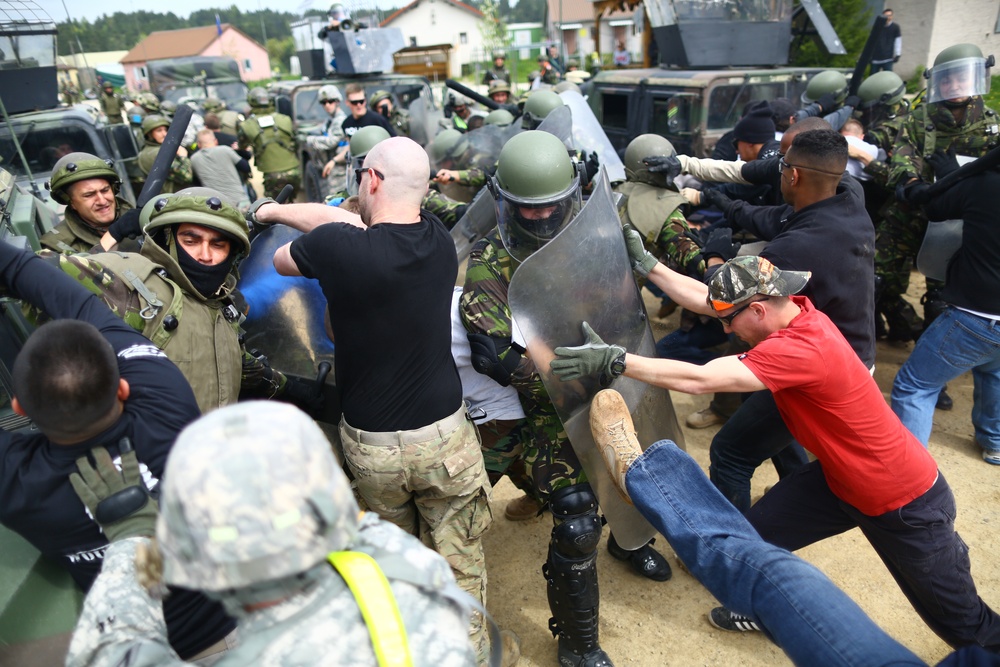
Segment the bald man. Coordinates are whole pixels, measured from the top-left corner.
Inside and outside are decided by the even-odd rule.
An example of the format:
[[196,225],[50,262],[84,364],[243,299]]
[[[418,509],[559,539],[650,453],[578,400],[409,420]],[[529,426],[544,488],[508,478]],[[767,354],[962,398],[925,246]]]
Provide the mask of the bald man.
[[[425,151],[411,139],[396,137],[375,145],[356,174],[360,215],[319,204],[263,205],[254,212],[258,222],[286,224],[307,233],[277,250],[273,262],[279,274],[317,279],[326,297],[337,350],[335,372],[343,410],[340,431],[345,457],[358,482],[358,491],[372,510],[416,536],[447,558],[461,587],[486,604],[486,572],[480,538],[490,523],[489,486],[475,426],[466,413],[459,376],[451,354],[450,304],[458,269],[454,243],[442,222],[419,207],[427,188],[428,158]],[[487,663],[489,643],[480,618],[474,618],[471,630],[481,664]]]

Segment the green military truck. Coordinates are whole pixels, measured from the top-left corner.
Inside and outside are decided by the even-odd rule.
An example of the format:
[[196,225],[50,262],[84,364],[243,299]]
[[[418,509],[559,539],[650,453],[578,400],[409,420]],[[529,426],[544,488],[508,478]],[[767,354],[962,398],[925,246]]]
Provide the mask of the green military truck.
[[242,79],[238,63],[233,58],[218,56],[192,56],[152,60],[146,63],[151,89],[161,100],[174,102],[178,104],[194,102],[197,106],[210,96],[223,100],[231,110],[241,109],[246,103],[249,88]]

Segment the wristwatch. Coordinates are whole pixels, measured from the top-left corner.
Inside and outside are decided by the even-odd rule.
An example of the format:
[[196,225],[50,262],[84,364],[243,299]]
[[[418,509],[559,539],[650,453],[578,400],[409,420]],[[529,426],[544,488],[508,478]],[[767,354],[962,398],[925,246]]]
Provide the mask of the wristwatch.
[[625,362],[625,358],[626,352],[621,352],[623,353],[611,362],[610,367],[613,378],[620,377],[624,372],[626,367]]

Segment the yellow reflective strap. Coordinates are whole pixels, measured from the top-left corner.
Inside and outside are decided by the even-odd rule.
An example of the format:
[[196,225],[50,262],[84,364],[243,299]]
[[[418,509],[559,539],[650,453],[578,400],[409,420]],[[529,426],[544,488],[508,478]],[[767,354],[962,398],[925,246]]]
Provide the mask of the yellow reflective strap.
[[352,592],[368,628],[376,658],[380,667],[412,667],[413,663],[404,624],[388,580],[375,560],[367,554],[353,551],[339,551],[328,554],[329,561],[345,581]]

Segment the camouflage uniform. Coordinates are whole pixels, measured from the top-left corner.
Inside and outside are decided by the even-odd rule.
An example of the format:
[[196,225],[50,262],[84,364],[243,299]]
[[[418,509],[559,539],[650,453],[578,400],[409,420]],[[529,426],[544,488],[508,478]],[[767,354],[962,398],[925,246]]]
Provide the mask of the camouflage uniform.
[[[586,475],[569,441],[564,428],[531,360],[524,356],[512,375],[511,384],[517,389],[527,420],[517,436],[523,448],[524,475],[514,468],[512,479],[518,487],[526,490],[537,499],[544,501],[555,490],[586,482]],[[512,319],[508,299],[508,289],[515,267],[514,262],[500,240],[499,233],[495,230],[474,246],[469,258],[464,292],[461,301],[461,315],[467,331],[510,340],[512,333]],[[510,452],[516,443],[509,441],[504,443]],[[501,356],[518,353],[509,348]]]
[[[937,150],[952,151],[959,155],[980,157],[1000,143],[1000,131],[996,112],[985,106],[981,97],[972,97],[964,107],[965,121],[959,124],[947,103],[933,103],[917,106],[903,121],[891,159],[888,187],[894,188],[916,178],[930,184],[934,179],[933,169],[924,160]],[[877,231],[875,269],[882,282],[882,301],[887,302],[899,300],[908,288],[911,263],[920,247],[927,225],[927,219],[922,209],[892,200],[881,211],[881,219]],[[928,285],[928,291],[934,289],[934,285]]]
[[[626,196],[619,204],[619,216],[623,225],[627,223],[633,224],[643,236],[647,249],[672,269],[700,279],[704,274],[705,264],[701,256],[701,249],[693,239],[692,232],[680,207],[688,202],[680,193],[644,183],[627,181],[614,187],[615,191]],[[665,220],[661,221],[663,211],[670,211]]]
[[464,214],[467,207],[467,203],[457,201],[431,188],[429,188],[421,203],[421,207],[434,215],[442,221],[448,229],[452,229],[458,221]]
[[[92,227],[82,220],[74,209],[67,206],[64,210],[64,221],[51,230],[40,237],[39,242],[42,247],[63,254],[85,253],[98,245],[105,232]],[[116,196],[118,214],[133,208],[128,202],[120,197]]]
[[[216,664],[273,667],[378,665],[374,644],[391,649],[399,645],[374,639],[358,605],[374,599],[394,601],[404,628],[406,645],[415,666],[469,667],[475,663],[467,633],[468,612],[454,596],[454,580],[444,559],[411,536],[371,514],[359,515],[348,484],[318,426],[290,406],[251,403],[232,406],[197,421],[181,434],[170,457],[162,486],[157,532],[164,583],[212,593],[239,622],[240,643]],[[148,546],[146,538],[128,538],[113,543],[105,555],[106,565],[88,595],[70,647],[67,665],[95,667],[125,664],[185,665],[167,646],[162,607],[137,582],[137,574],[149,575],[148,569],[135,566],[138,545]],[[388,581],[388,596],[347,569],[338,574],[326,559],[329,554],[335,562],[340,555],[367,555]],[[280,602],[251,612],[247,605],[254,598]],[[213,534],[231,528],[235,536],[215,540]],[[348,588],[348,577],[358,588]]]
[[124,124],[123,112],[125,109],[125,101],[123,97],[112,92],[109,96],[103,89],[98,100],[101,108],[107,117],[110,124]]
[[[189,157],[175,156],[170,168],[169,173],[163,185],[161,192],[165,194],[173,193],[191,185],[193,181],[193,171]],[[138,165],[144,178],[148,177],[161,146],[147,140],[138,157]]]
[[398,136],[410,137],[410,115],[408,111],[398,108],[393,108],[389,117],[389,121],[395,130]]
[[[265,196],[276,197],[287,183],[294,187],[290,200],[294,200],[301,185],[302,176],[297,153],[296,141],[291,120],[287,115],[272,112],[267,113],[259,108],[256,113],[242,123],[239,130],[239,147],[244,150],[249,148],[253,150],[255,166],[262,173]],[[265,119],[271,119],[271,125],[266,124]],[[262,121],[267,127],[261,126]]]
[[887,187],[892,168],[890,159],[903,124],[909,112],[909,108],[907,102],[901,102],[890,112],[889,117],[874,123],[865,130],[866,140],[885,151],[887,157],[887,161],[873,160],[865,167],[864,171],[872,176],[872,180],[880,186]]

